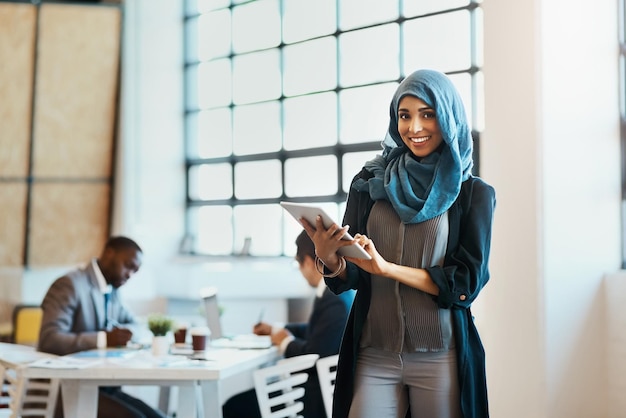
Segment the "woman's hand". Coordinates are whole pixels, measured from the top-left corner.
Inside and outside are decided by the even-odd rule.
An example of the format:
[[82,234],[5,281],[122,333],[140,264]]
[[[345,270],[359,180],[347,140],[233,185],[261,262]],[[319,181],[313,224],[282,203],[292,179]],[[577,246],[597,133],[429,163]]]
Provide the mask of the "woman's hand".
[[372,274],[395,280],[406,285],[420,290],[433,295],[439,295],[439,289],[430,276],[427,270],[421,268],[417,268],[399,265],[387,261],[378,253],[372,240],[365,235],[357,234],[355,239],[368,253],[372,258],[370,260],[348,257],[346,259],[360,268]]
[[316,226],[311,225],[306,219],[302,218],[300,220],[304,228],[314,244],[317,257],[331,270],[335,271],[339,264],[339,256],[336,251],[341,247],[353,244],[356,240],[343,240],[342,238],[349,228],[349,226],[339,227],[335,222],[327,229],[324,227],[322,219],[319,215],[316,219]]
[[346,260],[356,265],[360,268],[372,274],[383,276],[387,276],[390,265],[390,263],[383,258],[378,252],[372,240],[365,235],[360,234],[356,234],[354,238],[356,243],[365,249],[366,252],[371,256],[370,260],[360,258],[346,257]]

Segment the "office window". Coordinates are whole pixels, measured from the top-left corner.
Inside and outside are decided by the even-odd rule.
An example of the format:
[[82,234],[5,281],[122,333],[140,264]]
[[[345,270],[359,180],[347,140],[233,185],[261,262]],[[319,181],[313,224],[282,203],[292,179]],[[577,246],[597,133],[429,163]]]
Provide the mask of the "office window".
[[292,256],[295,251],[294,241],[301,228],[278,204],[281,200],[319,203],[340,222],[351,179],[366,162],[381,151],[380,143],[387,129],[389,101],[398,83],[409,73],[420,68],[433,68],[447,73],[461,92],[473,130],[475,141],[475,170],[479,169],[478,140],[482,125],[482,11],[478,0],[211,0],[185,0],[185,48],[187,184],[187,232],[192,254],[223,256],[240,254],[245,247],[254,256]]

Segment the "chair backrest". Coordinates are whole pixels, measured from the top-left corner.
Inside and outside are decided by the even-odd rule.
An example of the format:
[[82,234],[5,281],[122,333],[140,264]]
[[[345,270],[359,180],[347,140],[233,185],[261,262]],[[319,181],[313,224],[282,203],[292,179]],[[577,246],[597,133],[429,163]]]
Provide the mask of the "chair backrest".
[[59,391],[59,379],[43,379],[27,378],[23,377],[19,366],[0,364],[0,379],[3,388],[2,392],[9,398],[8,409],[0,409],[0,417],[8,417],[13,418],[35,416],[39,417],[52,418],[54,415],[57,398]]
[[[5,370],[4,366],[0,363],[0,417],[8,416],[9,410],[6,409],[10,407],[9,386],[8,382],[4,380]],[[6,412],[6,414],[2,414]]]
[[18,305],[14,308],[12,321],[13,327],[13,333],[12,342],[19,344],[36,346],[39,339],[39,334],[42,320],[43,312],[41,307],[37,305]]
[[338,359],[339,355],[333,355],[327,357],[321,358],[317,361],[316,366],[320,386],[327,417],[332,417],[332,406],[334,393],[336,374]]
[[315,366],[315,362],[320,358],[318,354],[307,354],[281,360],[274,365],[256,370],[253,374],[256,394],[262,418],[274,418],[301,417],[298,413],[303,410],[304,405],[301,399],[304,395],[305,389],[299,386],[307,381],[308,375],[305,371]]

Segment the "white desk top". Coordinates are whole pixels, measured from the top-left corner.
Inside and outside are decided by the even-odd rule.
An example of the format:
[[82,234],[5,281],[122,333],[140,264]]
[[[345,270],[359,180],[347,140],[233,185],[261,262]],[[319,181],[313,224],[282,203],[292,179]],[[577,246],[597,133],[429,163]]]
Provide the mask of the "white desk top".
[[[240,379],[245,376],[238,388],[244,390],[253,386],[251,375],[253,370],[275,362],[279,356],[276,346],[266,349],[251,349],[247,350],[211,348],[206,351],[206,360],[191,360],[185,355],[152,356],[150,350],[125,350],[124,355],[107,356],[108,350],[92,350],[86,357],[85,352],[75,356],[56,356],[36,351],[31,347],[0,344],[0,362],[8,362],[22,365],[21,372],[24,377],[51,378],[60,379],[62,387],[67,416],[84,418],[96,413],[93,409],[98,386],[115,384],[174,386],[184,387],[191,394],[186,397],[182,407],[186,407],[189,399],[193,405],[193,382],[200,382],[204,401],[204,417],[221,417],[221,403],[228,392],[222,385],[234,378]],[[184,414],[195,414],[195,409]]]
[[8,343],[0,343],[0,361],[4,361],[15,364],[25,364],[44,358],[51,358],[58,357],[54,355],[36,351],[34,347],[30,346]]
[[[101,357],[84,357],[64,356],[60,357],[34,351],[5,351],[0,347],[0,360],[32,365],[23,370],[25,375],[35,374],[42,378],[50,378],[92,380],[108,379],[113,380],[183,380],[219,380],[233,375],[245,370],[275,361],[277,357],[277,348],[248,350],[226,349],[209,349],[206,353],[206,360],[190,360],[186,356],[172,355],[156,357],[151,355],[150,350],[137,350],[121,357],[106,357],[103,349]],[[41,363],[41,367],[37,367],[37,361],[41,361],[48,358],[48,364]],[[77,365],[76,361],[85,362],[84,366]],[[65,360],[73,360],[66,364]],[[32,371],[26,369],[37,369]]]

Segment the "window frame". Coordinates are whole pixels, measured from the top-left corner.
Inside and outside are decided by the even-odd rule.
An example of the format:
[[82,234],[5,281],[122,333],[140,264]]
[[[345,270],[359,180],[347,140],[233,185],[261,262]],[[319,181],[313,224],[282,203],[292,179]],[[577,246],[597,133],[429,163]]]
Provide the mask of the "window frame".
[[[186,212],[185,221],[186,241],[191,244],[183,250],[191,255],[212,255],[196,251],[193,243],[196,238],[195,226],[191,219],[190,211],[196,208],[211,206],[228,206],[232,208],[243,205],[277,204],[282,201],[318,203],[333,202],[339,205],[344,204],[348,194],[343,189],[343,179],[344,175],[343,156],[355,152],[375,152],[381,150],[380,139],[355,143],[342,143],[338,141],[334,145],[292,150],[282,148],[277,151],[243,155],[232,154],[221,157],[203,158],[188,155],[192,139],[187,128],[187,121],[193,113],[202,111],[199,107],[190,107],[189,92],[190,83],[187,77],[188,67],[200,64],[201,60],[189,60],[186,54],[184,68],[185,75],[184,79],[185,127],[184,133],[186,154],[185,167]],[[470,0],[465,6],[439,10],[434,12],[407,17],[402,14],[402,0],[398,0],[399,14],[397,18],[343,30],[339,29],[339,22],[336,23],[336,31],[332,34],[338,39],[343,34],[393,23],[400,27],[399,42],[400,53],[398,64],[400,76],[396,78],[359,85],[341,86],[337,69],[337,85],[333,90],[338,97],[343,90],[389,83],[400,83],[404,77],[402,48],[403,44],[402,26],[405,22],[465,10],[470,13],[470,43],[471,67],[445,72],[449,75],[469,74],[471,82],[472,118],[470,122],[473,127],[482,125],[478,121],[484,111],[479,105],[479,98],[482,94],[478,76],[482,74],[482,64],[478,55],[483,48],[477,44],[482,41],[476,9],[481,7],[480,0]],[[285,196],[285,164],[289,159],[333,155],[337,157],[337,189],[335,193],[324,195],[293,197]],[[235,166],[240,163],[270,160],[278,160],[281,165],[282,192],[280,196],[268,198],[236,198],[235,193]],[[193,168],[205,164],[231,164],[233,191],[231,197],[218,199],[200,199],[192,198],[190,188],[190,173]],[[185,0],[184,34],[185,52],[189,46],[188,32],[186,28],[190,21],[198,17],[200,13],[188,13],[194,0]],[[474,140],[474,174],[478,174],[480,167],[480,131],[473,128],[472,133]],[[304,39],[287,45],[282,40],[278,48],[281,58],[285,47],[324,37],[325,35]],[[229,1],[228,10],[251,2],[251,1]],[[283,92],[278,99],[282,112],[285,99],[299,97],[298,95],[286,97]],[[281,257],[289,254],[285,251],[287,245],[283,241]],[[237,54],[233,54],[231,41],[231,51],[227,58],[232,60]],[[283,16],[283,0],[279,0],[281,7],[281,23]],[[231,99],[230,107],[231,111],[236,107]],[[284,131],[284,120],[281,120],[281,131]],[[303,95],[319,93],[314,91]],[[234,249],[231,255],[238,255]]]

